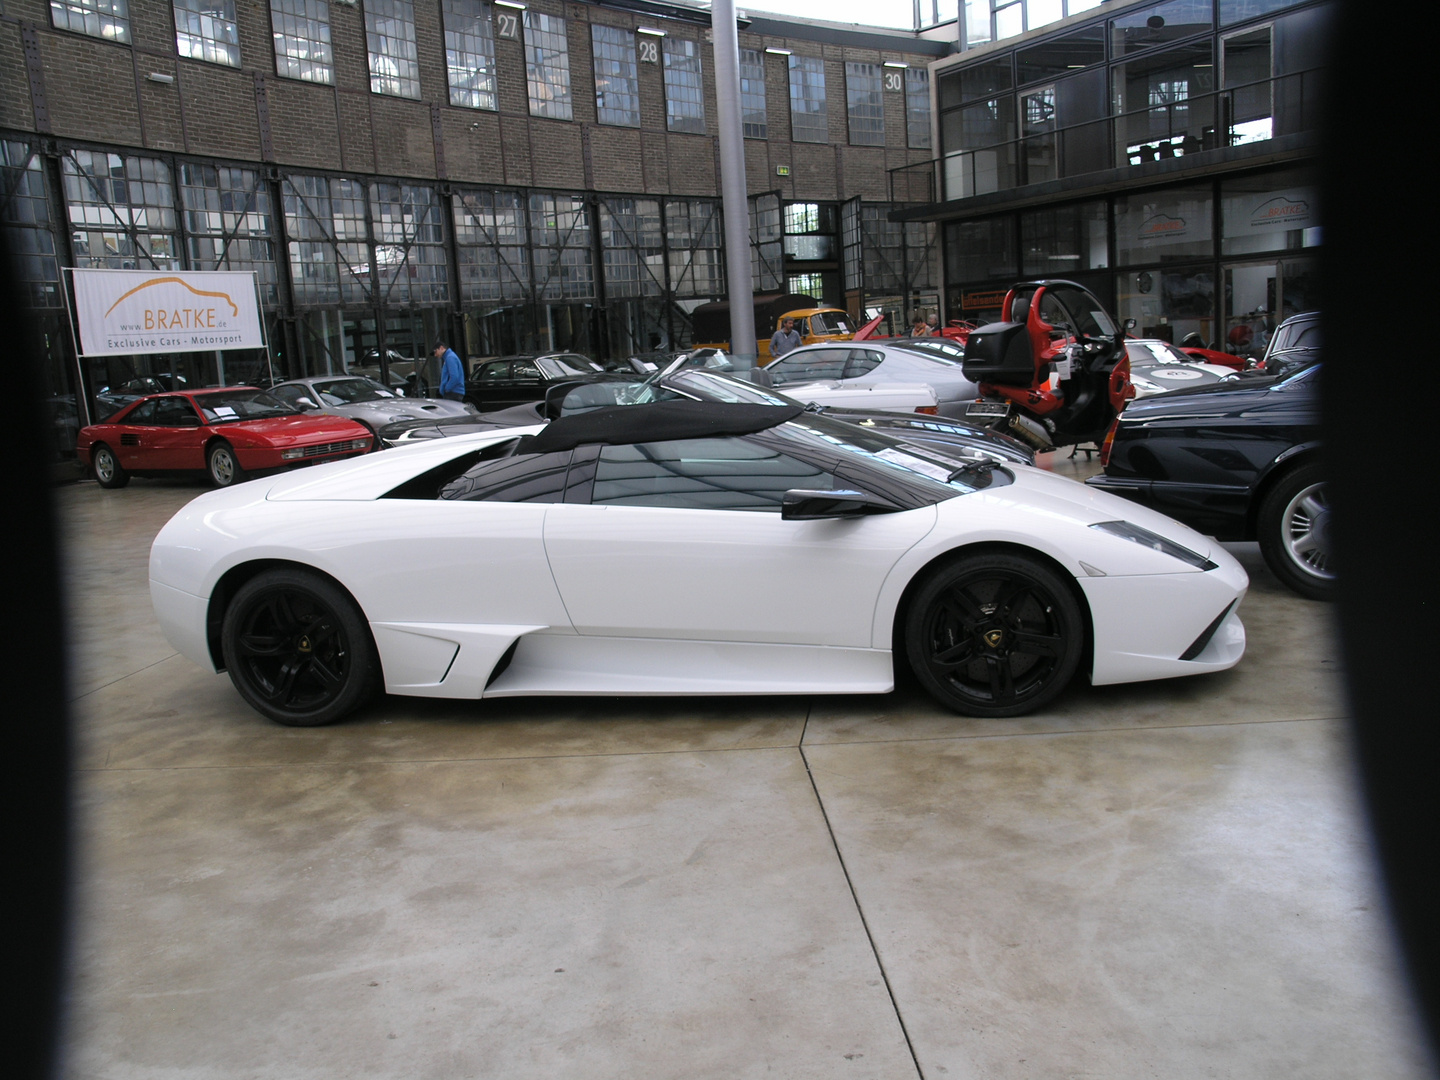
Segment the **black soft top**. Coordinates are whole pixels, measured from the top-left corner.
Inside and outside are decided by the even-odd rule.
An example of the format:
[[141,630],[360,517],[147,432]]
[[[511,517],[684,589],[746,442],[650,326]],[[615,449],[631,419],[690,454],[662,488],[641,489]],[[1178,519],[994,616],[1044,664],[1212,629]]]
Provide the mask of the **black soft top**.
[[767,429],[790,420],[804,412],[803,406],[780,406],[686,400],[665,400],[648,404],[602,408],[555,419],[539,434],[526,438],[516,451],[522,453],[547,453],[567,450],[584,445],[619,445],[680,439],[743,435]]

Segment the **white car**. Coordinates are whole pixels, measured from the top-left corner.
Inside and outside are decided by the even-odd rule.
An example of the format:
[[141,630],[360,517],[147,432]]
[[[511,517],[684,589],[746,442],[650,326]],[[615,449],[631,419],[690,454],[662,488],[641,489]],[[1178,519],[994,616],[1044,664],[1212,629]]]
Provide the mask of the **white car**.
[[835,380],[825,380],[806,383],[786,384],[783,389],[784,395],[804,404],[812,404],[844,410],[938,414],[938,402],[935,390],[926,383],[899,383],[859,384]]
[[243,699],[277,723],[306,726],[336,721],[382,687],[391,694],[473,699],[527,695],[657,695],[882,693],[892,690],[898,658],[943,705],[976,716],[1016,716],[1051,701],[1080,669],[1097,685],[1229,669],[1241,659],[1246,638],[1236,610],[1249,582],[1241,566],[1216,543],[1156,512],[1041,470],[954,459],[798,407],[672,400],[563,417],[548,424],[437,440],[201,495],[176,514],[154,539],[149,566],[153,603],[165,635],[180,653],[211,670],[227,670]]
[[845,387],[896,384],[926,384],[934,390],[939,415],[963,419],[967,405],[978,397],[978,387],[964,375],[960,359],[921,351],[898,344],[884,344],[866,340],[858,343],[845,342],[818,344],[794,349],[765,367],[773,386],[796,398],[798,386],[820,382],[833,382]]
[[1130,361],[1131,381],[1135,388],[1137,399],[1182,388],[1201,386],[1223,381],[1235,381],[1238,377],[1235,369],[1219,365],[1199,362],[1162,339],[1132,339],[1125,342],[1127,354]]

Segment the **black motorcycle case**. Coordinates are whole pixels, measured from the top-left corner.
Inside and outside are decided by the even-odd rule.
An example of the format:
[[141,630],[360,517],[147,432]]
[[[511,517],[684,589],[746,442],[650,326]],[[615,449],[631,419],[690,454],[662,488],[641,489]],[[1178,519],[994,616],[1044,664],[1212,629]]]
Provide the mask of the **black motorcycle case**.
[[971,332],[968,338],[962,362],[964,376],[973,382],[1025,387],[1031,386],[1035,378],[1035,360],[1026,325],[1022,323],[1002,322],[984,325]]

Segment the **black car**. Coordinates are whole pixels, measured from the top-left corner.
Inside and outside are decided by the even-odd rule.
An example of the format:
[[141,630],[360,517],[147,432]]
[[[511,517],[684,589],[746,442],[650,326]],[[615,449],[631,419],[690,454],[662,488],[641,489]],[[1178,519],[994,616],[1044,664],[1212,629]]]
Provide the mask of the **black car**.
[[1282,582],[1304,596],[1320,600],[1332,596],[1335,577],[1330,555],[1328,498],[1320,456],[1321,434],[1319,389],[1321,365],[1311,364],[1291,373],[1179,390],[1130,403],[1113,424],[1102,446],[1103,475],[1090,478],[1086,483],[1145,504],[1221,541],[1258,540],[1267,565]]
[[1321,324],[1319,311],[1310,311],[1286,318],[1276,329],[1268,342],[1264,355],[1256,364],[1256,369],[1268,376],[1282,376],[1319,362],[1321,347]]
[[543,400],[551,387],[559,383],[587,379],[634,378],[633,373],[606,373],[599,364],[579,354],[570,353],[538,354],[508,356],[475,364],[467,379],[465,399],[483,412]]
[[[378,430],[381,443],[391,446],[432,438],[460,435],[502,427],[545,423],[554,418],[599,408],[677,398],[721,402],[797,406],[801,404],[779,393],[724,372],[688,366],[678,356],[668,370],[660,370],[644,380],[578,380],[554,385],[543,402],[533,402],[476,416],[397,422]],[[892,412],[843,410],[810,406],[808,411],[821,412],[830,417],[965,458],[983,458],[1000,462],[1033,465],[1034,450],[1012,437],[978,425],[937,416]]]

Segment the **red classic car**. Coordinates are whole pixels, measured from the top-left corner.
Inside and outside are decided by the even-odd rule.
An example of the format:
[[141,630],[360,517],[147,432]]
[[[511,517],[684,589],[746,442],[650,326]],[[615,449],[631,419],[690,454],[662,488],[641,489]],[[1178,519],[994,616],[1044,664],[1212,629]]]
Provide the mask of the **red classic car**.
[[265,391],[250,386],[156,394],[135,401],[102,422],[81,429],[76,446],[81,463],[89,466],[102,488],[125,487],[132,475],[146,476],[172,472],[205,471],[217,486],[225,487],[245,480],[248,473],[285,468],[364,453],[372,449],[372,436],[361,423],[336,415],[303,413]]

